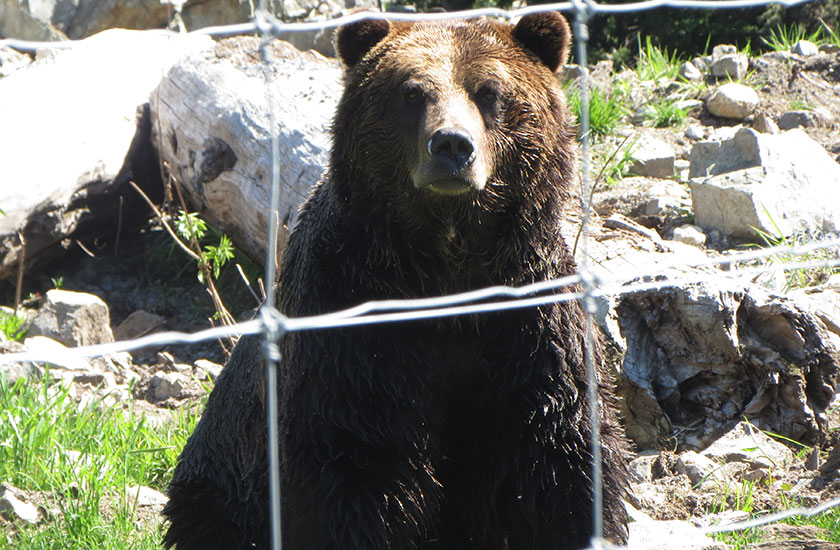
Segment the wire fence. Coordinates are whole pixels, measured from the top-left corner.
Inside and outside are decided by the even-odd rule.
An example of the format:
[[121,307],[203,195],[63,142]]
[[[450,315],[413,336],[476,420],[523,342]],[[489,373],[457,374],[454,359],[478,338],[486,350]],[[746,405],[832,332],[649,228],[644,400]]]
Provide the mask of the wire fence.
[[[406,300],[388,300],[368,302],[349,309],[311,317],[289,318],[275,310],[275,285],[267,284],[266,303],[255,320],[194,332],[162,332],[127,341],[69,349],[59,352],[23,352],[0,355],[0,364],[30,361],[61,365],[83,358],[98,357],[155,346],[193,343],[246,334],[263,334],[267,369],[269,452],[271,472],[272,546],[276,550],[281,548],[276,366],[281,359],[277,343],[284,333],[297,331],[328,330],[332,328],[413,321],[450,316],[471,315],[580,300],[587,317],[586,346],[591,408],[594,496],[593,548],[611,546],[602,541],[600,451],[595,368],[593,361],[594,330],[593,315],[597,299],[651,291],[696,282],[698,277],[691,269],[721,267],[713,275],[741,281],[765,271],[765,267],[741,267],[746,263],[778,257],[803,257],[816,251],[837,250],[834,259],[807,260],[777,264],[777,268],[783,270],[840,267],[840,238],[829,238],[803,245],[783,245],[691,262],[677,260],[660,266],[623,273],[620,277],[596,276],[588,262],[590,203],[590,178],[588,98],[589,87],[585,70],[581,79],[582,191],[583,210],[582,259],[575,275],[519,287],[497,286],[454,295]],[[587,67],[588,20],[595,14],[623,14],[661,8],[708,9],[742,9],[778,4],[787,7],[804,3],[810,0],[653,0],[623,4],[603,4],[585,0],[529,6],[512,10],[489,8],[449,13],[420,14],[361,12],[322,22],[283,23],[268,13],[262,0],[252,22],[200,29],[190,33],[220,37],[257,32],[261,36],[272,139],[272,160],[271,211],[266,263],[266,281],[275,281],[275,260],[269,251],[277,250],[279,219],[279,146],[277,138],[277,114],[270,89],[272,72],[268,41],[279,33],[322,30],[369,18],[420,21],[437,21],[454,18],[485,17],[512,19],[528,14],[549,11],[570,11],[574,14],[573,29],[579,64]],[[816,515],[840,504],[840,497],[809,508],[794,508],[747,521],[715,526],[703,530],[708,534],[742,530],[798,516]],[[73,47],[78,41],[44,42],[2,39],[0,45],[24,51]],[[153,30],[148,33],[173,33],[165,30]],[[574,284],[579,291],[565,291]]]

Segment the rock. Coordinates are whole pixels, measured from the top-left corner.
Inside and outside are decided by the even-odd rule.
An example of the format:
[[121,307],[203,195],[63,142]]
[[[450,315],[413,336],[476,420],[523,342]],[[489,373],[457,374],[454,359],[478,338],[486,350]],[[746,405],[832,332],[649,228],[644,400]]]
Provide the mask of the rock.
[[679,76],[687,81],[692,82],[700,81],[703,77],[703,74],[692,62],[688,61],[683,63],[680,67],[678,72]]
[[751,126],[755,130],[761,133],[770,134],[777,134],[781,131],[779,127],[768,114],[761,114],[756,116]]
[[40,514],[37,508],[33,505],[19,499],[19,491],[7,483],[0,484],[0,485],[0,515],[11,521],[17,520],[32,524],[37,523],[40,519]]
[[719,78],[728,78],[734,80],[741,80],[745,75],[749,64],[749,60],[746,54],[738,53],[735,46],[727,45],[720,45],[713,48],[711,67],[711,72],[714,77]]
[[674,228],[672,240],[701,248],[705,245],[706,239],[706,235],[701,228],[690,224],[685,225]]
[[673,177],[675,156],[673,149],[670,144],[649,136],[642,136],[638,141],[631,154],[632,162],[628,169],[629,173],[644,177],[663,178]]
[[833,116],[829,113],[815,109],[816,110],[796,110],[783,113],[779,118],[779,128],[783,130],[787,130],[800,127],[804,128],[823,127],[830,126],[833,121]]
[[641,202],[641,208],[634,210],[633,215],[640,214],[651,216],[655,216],[676,215],[688,211],[690,207],[690,194],[686,186],[671,180],[665,180],[652,183],[648,186],[643,195],[643,199],[647,199]]
[[653,480],[652,467],[653,463],[658,459],[659,453],[655,452],[649,452],[641,454],[632,460],[630,462],[628,466],[632,476],[634,477],[636,482],[649,482]]
[[171,398],[180,398],[186,385],[186,380],[182,374],[175,372],[166,373],[162,371],[157,371],[150,380],[150,386],[153,390],[155,400],[162,401]]
[[754,111],[759,101],[759,97],[755,90],[747,86],[734,82],[723,84],[723,85],[713,90],[706,99],[706,106],[708,110],[712,115],[720,117],[738,120],[742,120]]
[[795,459],[793,452],[783,444],[771,438],[747,422],[739,422],[734,428],[715,441],[700,454],[705,457],[727,463],[736,462],[744,462],[759,468],[770,468],[778,471],[790,465]]
[[693,140],[703,140],[706,136],[705,128],[701,125],[695,124],[689,124],[686,129],[684,134],[686,138]]
[[46,336],[70,347],[92,345],[113,342],[114,338],[110,326],[110,317],[107,305],[96,296],[84,293],[53,289],[46,293],[45,301],[31,322],[28,329],[31,336]]
[[29,65],[32,63],[32,59],[27,55],[21,53],[9,47],[4,47],[0,46],[0,78],[2,78],[10,75],[16,71]]
[[[0,363],[0,374],[4,375],[8,384],[11,386],[20,378],[31,379],[40,376],[42,372],[41,368],[37,364],[27,361],[22,362],[4,363]],[[24,352],[26,348],[23,344],[11,341],[0,342],[0,354]]]
[[150,145],[148,112],[137,109],[148,102],[149,95],[171,64],[187,52],[213,43],[208,36],[179,36],[111,30],[75,44],[73,48],[57,52],[49,60],[37,63],[0,80],[0,118],[3,128],[0,139],[3,162],[0,166],[0,182],[26,182],[26,185],[0,185],[0,204],[7,216],[0,216],[0,279],[15,275],[23,244],[17,236],[20,231],[25,238],[27,269],[46,259],[56,261],[56,253],[67,249],[60,244],[71,232],[76,240],[98,232],[113,235],[119,219],[125,224],[137,219],[145,220],[147,206],[127,183],[130,179],[159,193],[160,186],[159,171]]
[[629,535],[627,546],[631,548],[644,548],[648,550],[671,550],[676,547],[685,550],[726,550],[727,546],[722,542],[718,542],[704,534],[702,530],[694,526],[690,522],[677,520],[661,521],[655,521],[644,513],[627,504],[628,514],[631,520],[629,524]]
[[137,506],[162,506],[166,504],[168,500],[168,497],[162,493],[149,487],[143,486],[128,486],[126,489],[126,495],[131,499],[133,499]]
[[[263,67],[257,62],[260,40],[256,36],[222,40],[218,45],[178,62],[165,76],[151,101],[156,137],[152,142],[161,147],[159,155],[181,186],[189,201],[211,225],[222,227],[238,248],[259,261],[265,257],[264,247],[267,241],[268,213],[265,206],[270,201],[271,161],[271,137]],[[337,62],[312,53],[303,54],[284,42],[274,41],[273,46],[273,74],[272,95],[277,114],[282,189],[281,206],[282,232],[293,227],[299,205],[319,178],[328,160],[329,128],[340,93],[341,70]]]
[[690,185],[696,224],[706,230],[720,230],[724,235],[755,240],[757,229],[771,235],[789,236],[796,232],[821,232],[836,233],[840,228],[840,188],[834,183],[840,180],[840,167],[823,148],[799,129],[775,135],[760,134],[750,129],[742,128],[729,140],[701,142],[695,144],[691,151]]
[[28,8],[28,2],[21,2],[17,0],[0,0],[0,37],[12,37],[23,40],[42,41],[49,41],[67,39],[64,34],[47,22],[41,20],[31,14]]
[[722,467],[710,458],[690,450],[681,454],[677,462],[676,467],[678,472],[688,477],[693,485],[697,485],[709,478],[718,470]]
[[143,310],[136,310],[120,323],[114,330],[114,338],[119,341],[135,339],[156,331],[163,328],[166,323],[166,319],[159,315],[153,314]]
[[817,45],[810,41],[806,40],[799,40],[791,46],[791,53],[803,56],[804,57],[811,57],[816,55],[820,53]]
[[73,378],[73,382],[87,385],[105,390],[110,390],[116,387],[116,382],[114,374],[110,372],[99,372],[92,371],[75,375]]
[[[696,272],[693,282],[685,283],[686,277],[672,286],[621,295],[604,326],[607,333],[620,349],[626,350],[620,370],[619,387],[627,434],[642,449],[648,449],[668,437],[667,426],[657,419],[666,418],[681,426],[695,426],[685,437],[686,446],[700,448],[710,443],[745,416],[760,429],[774,432],[804,443],[815,442],[821,432],[819,425],[840,379],[840,337],[828,330],[818,316],[792,300],[768,294],[759,287]],[[612,314],[618,329],[612,328]]]
[[834,54],[840,52],[840,45],[828,43],[829,44],[821,44],[818,48],[819,53],[824,54],[830,54],[828,55]]
[[206,378],[215,383],[224,366],[205,359],[199,359],[193,362],[198,371],[197,376],[199,378]]

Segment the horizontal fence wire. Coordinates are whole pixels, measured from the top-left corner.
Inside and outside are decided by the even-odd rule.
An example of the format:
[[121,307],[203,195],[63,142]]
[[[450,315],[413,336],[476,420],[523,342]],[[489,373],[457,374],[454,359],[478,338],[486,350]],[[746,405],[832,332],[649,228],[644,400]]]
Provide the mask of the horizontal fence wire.
[[[767,265],[743,265],[785,256],[784,263],[773,263],[773,269],[784,271],[840,267],[840,238],[828,239],[803,245],[782,245],[690,262],[678,259],[660,264],[656,268],[625,272],[622,277],[594,276],[587,264],[587,233],[584,229],[582,247],[584,260],[578,274],[518,287],[496,286],[449,296],[412,299],[371,301],[349,309],[303,318],[287,318],[271,307],[264,307],[257,319],[191,333],[161,332],[132,340],[67,349],[57,352],[25,351],[0,355],[0,364],[29,361],[61,364],[81,358],[99,357],[155,346],[192,343],[247,334],[263,334],[266,339],[264,353],[270,366],[280,359],[276,346],[277,339],[287,332],[317,330],[398,322],[406,322],[460,315],[470,315],[579,300],[586,304],[591,300],[659,290],[698,282],[698,273],[685,273],[686,268],[706,268],[708,277],[729,279],[735,284],[745,284],[750,278],[769,271]],[[491,17],[510,20],[529,14],[550,11],[574,11],[576,18],[573,28],[575,39],[581,46],[579,56],[585,66],[587,32],[586,23],[594,14],[623,14],[662,8],[691,9],[739,9],[760,7],[775,4],[790,8],[810,0],[652,0],[622,4],[606,4],[582,0],[507,9],[489,8],[432,14],[359,12],[324,21],[287,23],[279,21],[267,12],[262,0],[252,22],[203,28],[186,33],[218,37],[257,33],[264,38],[294,32],[308,32],[326,30],[364,19],[380,19],[414,21],[437,21],[456,18]],[[745,521],[706,528],[703,533],[712,534],[742,530],[799,516],[814,516],[840,504],[840,499],[834,499],[811,508],[795,508]],[[10,47],[21,51],[56,50],[73,47],[83,40],[38,42],[7,38],[0,40],[0,47]],[[280,550],[279,494],[272,497],[272,547]],[[278,189],[277,143],[272,142],[272,205]],[[805,257],[812,252],[836,250],[835,259],[789,261],[790,257]],[[588,158],[586,122],[582,120],[584,189],[588,184]],[[596,519],[592,544],[596,548],[616,548],[599,538],[599,524]],[[269,228],[268,251],[276,250],[276,232]],[[586,112],[588,98],[585,77],[582,83],[582,110]],[[159,29],[138,32],[179,36],[185,34]],[[584,226],[588,218],[588,194],[584,192]],[[269,252],[266,263],[268,273],[273,273],[274,261]],[[599,492],[601,479],[596,467],[595,494]],[[598,450],[597,431],[593,423],[593,447]],[[269,426],[275,431],[272,446],[276,446],[276,421]],[[274,117],[271,95],[267,91],[267,99]],[[587,345],[592,346],[592,334],[587,334]],[[273,207],[271,219],[275,220],[278,211]],[[585,307],[590,320],[592,305]],[[276,391],[275,384],[268,384],[270,391]],[[601,510],[596,496],[595,510]],[[590,368],[590,386],[594,375]],[[269,376],[276,369],[269,367]],[[272,136],[276,129],[272,121]]]

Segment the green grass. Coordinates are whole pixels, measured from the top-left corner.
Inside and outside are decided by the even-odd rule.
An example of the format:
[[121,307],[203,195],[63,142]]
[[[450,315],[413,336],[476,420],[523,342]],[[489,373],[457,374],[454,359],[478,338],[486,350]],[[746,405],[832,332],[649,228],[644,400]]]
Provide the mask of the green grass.
[[71,398],[68,388],[50,378],[49,373],[40,381],[20,379],[12,387],[0,376],[0,479],[20,489],[43,492],[48,507],[57,512],[38,525],[32,526],[18,521],[0,537],[0,550],[68,549],[159,549],[162,535],[160,523],[155,519],[138,524],[138,511],[125,493],[128,486],[143,485],[164,491],[179,452],[197,422],[199,406],[179,411],[172,421],[153,426],[125,405],[108,405],[100,398],[82,406]]
[[638,59],[635,71],[640,80],[645,81],[657,81],[664,78],[670,81],[678,79],[679,68],[682,63],[676,52],[669,52],[666,48],[653,45],[650,36],[647,36],[643,45],[640,36],[638,40]]
[[650,105],[652,108],[648,119],[652,126],[658,128],[673,127],[677,127],[683,124],[687,116],[687,109],[678,106],[676,101],[662,100],[653,103]]
[[[592,88],[589,95],[589,114],[590,134],[596,136],[605,136],[613,133],[629,110],[625,100],[618,92],[606,93],[597,88]],[[576,87],[567,89],[568,104],[579,125],[581,124],[582,102],[580,90]]]
[[831,34],[826,38],[826,32],[827,26],[823,23],[824,26],[809,34],[801,25],[787,26],[779,26],[776,30],[771,30],[771,34],[769,38],[761,38],[762,42],[769,48],[774,51],[789,51],[792,46],[800,40],[807,40],[817,45],[819,45],[831,42]]
[[24,317],[3,311],[0,311],[0,331],[5,335],[7,339],[14,341],[20,341],[25,338],[27,331],[22,328],[25,322],[25,318]]

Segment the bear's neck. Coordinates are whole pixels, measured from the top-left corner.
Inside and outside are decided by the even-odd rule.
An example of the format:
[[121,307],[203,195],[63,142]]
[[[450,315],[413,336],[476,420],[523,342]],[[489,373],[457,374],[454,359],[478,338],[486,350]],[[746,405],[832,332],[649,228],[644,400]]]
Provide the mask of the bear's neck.
[[[517,286],[574,273],[575,266],[559,231],[558,222],[562,214],[563,186],[540,182],[539,190],[522,197],[509,198],[500,206],[465,197],[432,198],[405,200],[411,193],[386,197],[365,195],[334,197],[344,205],[334,218],[343,253],[352,262],[362,261],[378,285],[388,280],[401,296],[387,297],[417,297],[457,293],[495,285]],[[382,189],[373,183],[355,181],[352,187],[356,189]]]

